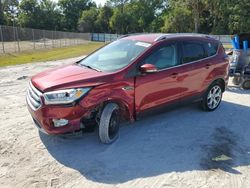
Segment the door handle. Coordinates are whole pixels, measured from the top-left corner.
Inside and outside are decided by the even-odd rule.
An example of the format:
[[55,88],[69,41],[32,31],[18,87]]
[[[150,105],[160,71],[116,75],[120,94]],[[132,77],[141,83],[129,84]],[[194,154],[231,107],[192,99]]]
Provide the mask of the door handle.
[[211,65],[209,62],[207,65],[206,63],[206,68],[209,69]]
[[171,77],[173,78],[177,78],[178,74],[179,73],[172,73]]

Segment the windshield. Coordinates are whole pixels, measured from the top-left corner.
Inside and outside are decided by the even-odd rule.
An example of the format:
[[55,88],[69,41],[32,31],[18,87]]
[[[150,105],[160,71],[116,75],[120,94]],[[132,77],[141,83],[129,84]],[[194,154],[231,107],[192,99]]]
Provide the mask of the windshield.
[[129,64],[151,45],[150,43],[141,42],[132,40],[120,40],[113,42],[97,51],[91,55],[82,60],[79,64],[99,71],[106,72],[113,72],[119,70],[123,68]]

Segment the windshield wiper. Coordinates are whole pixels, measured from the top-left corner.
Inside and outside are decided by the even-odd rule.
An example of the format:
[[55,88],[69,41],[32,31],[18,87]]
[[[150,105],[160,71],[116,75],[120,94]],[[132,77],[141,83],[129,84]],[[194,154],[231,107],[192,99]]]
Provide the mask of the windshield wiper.
[[83,66],[96,71],[101,72],[101,71],[95,68],[88,65],[82,64],[79,65],[82,66]]

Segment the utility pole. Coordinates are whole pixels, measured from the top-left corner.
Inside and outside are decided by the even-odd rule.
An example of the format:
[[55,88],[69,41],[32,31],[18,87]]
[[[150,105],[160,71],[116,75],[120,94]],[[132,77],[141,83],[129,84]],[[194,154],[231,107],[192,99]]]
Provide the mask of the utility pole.
[[[18,30],[19,29],[15,28],[15,23],[16,17],[18,13],[18,11],[17,7],[12,6],[10,11],[8,12],[10,13],[12,17],[12,21],[13,25],[12,28],[13,26],[13,41],[17,43],[18,49],[19,53],[20,51],[20,47],[19,43]],[[15,53],[16,51],[16,44],[15,46]]]
[[4,54],[5,53],[4,40],[2,29],[2,26],[0,24],[0,32],[2,44],[2,48]]

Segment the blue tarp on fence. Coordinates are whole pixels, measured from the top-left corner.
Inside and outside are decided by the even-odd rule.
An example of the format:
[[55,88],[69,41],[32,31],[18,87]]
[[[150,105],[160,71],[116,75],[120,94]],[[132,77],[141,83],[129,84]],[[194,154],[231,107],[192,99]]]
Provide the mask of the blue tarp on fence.
[[113,34],[97,33],[92,33],[91,40],[92,38],[92,41],[106,42],[110,42],[115,40],[121,36],[123,35]]

